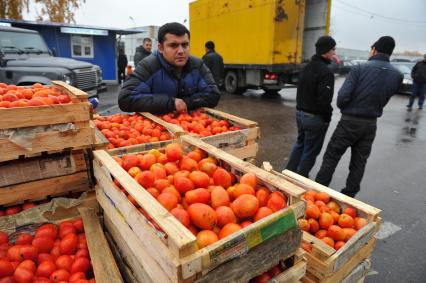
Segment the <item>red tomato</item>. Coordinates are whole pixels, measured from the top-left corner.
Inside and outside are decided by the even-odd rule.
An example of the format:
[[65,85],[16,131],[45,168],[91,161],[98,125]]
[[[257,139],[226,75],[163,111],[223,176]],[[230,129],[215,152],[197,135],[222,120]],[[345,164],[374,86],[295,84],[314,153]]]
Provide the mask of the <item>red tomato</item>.
[[38,251],[36,247],[29,245],[23,245],[19,250],[21,258],[24,259],[36,259],[38,254]]
[[62,240],[66,235],[71,234],[76,234],[77,232],[76,228],[74,226],[66,225],[68,226],[61,227],[59,230],[59,236]]
[[82,272],[86,272],[90,267],[90,262],[87,258],[83,257],[79,257],[78,259],[77,257],[71,267],[71,273]]
[[83,222],[81,218],[77,218],[79,219],[74,220],[73,224],[77,231],[80,233],[84,232],[84,227]]
[[25,268],[19,267],[15,270],[13,277],[14,280],[19,283],[28,283],[32,282],[34,275],[32,272]]
[[50,279],[51,280],[54,282],[64,281],[68,281],[70,277],[70,273],[67,270],[61,269],[55,271],[51,274]]
[[15,283],[15,281],[14,281],[12,276],[6,276],[8,277],[4,277],[0,279],[0,283]]
[[35,277],[32,282],[33,283],[52,283],[52,282],[49,278],[41,277]]
[[48,237],[37,237],[32,241],[32,245],[37,248],[39,253],[49,253],[52,249],[54,246],[54,241],[52,238]]
[[22,210],[26,210],[37,206],[36,205],[35,203],[24,203],[22,206]]
[[35,237],[48,237],[54,239],[56,239],[58,231],[58,229],[56,225],[52,224],[44,224],[36,230]]
[[18,262],[22,261],[22,259],[20,255],[20,247],[21,249],[22,245],[16,245],[11,247],[10,247],[7,252],[7,257],[10,261],[14,261]]
[[40,263],[42,263],[44,261],[48,261],[55,262],[57,258],[56,256],[49,253],[40,253],[37,258],[37,262]]
[[61,241],[59,245],[60,253],[64,255],[70,255],[75,253],[77,249],[78,243],[78,237],[74,234],[71,233],[71,234],[66,235]]
[[18,265],[17,269],[18,268],[24,268],[32,272],[33,274],[36,270],[36,266],[34,262],[35,261],[29,260],[28,259],[23,261]]
[[54,249],[53,247],[50,253],[51,254],[56,257],[59,257],[61,255],[59,245],[55,246],[54,245]]
[[73,263],[73,259],[68,255],[61,255],[56,259],[55,263],[58,269],[63,269],[69,271],[71,270],[71,267]]
[[14,206],[12,207],[8,207],[6,210],[6,215],[13,215],[19,213],[21,211],[21,207],[19,206]]
[[31,244],[32,240],[33,240],[33,236],[31,234],[27,233],[23,233],[19,235],[15,242],[17,244],[25,245],[27,244]]
[[8,241],[8,234],[2,231],[0,231],[0,244],[8,243],[9,239]]
[[86,257],[86,258],[90,259],[90,255],[88,249],[86,248],[84,249],[79,249],[75,255],[76,258],[82,257]]
[[51,274],[55,271],[57,267],[56,267],[55,263],[54,263],[50,261],[44,261],[37,267],[36,274],[37,276],[49,278]]
[[13,275],[14,271],[14,267],[13,266],[9,261],[10,260],[4,259],[0,259],[0,278],[7,276],[9,276]]
[[86,277],[85,273],[81,272],[77,272],[73,274],[72,274],[69,279],[69,281],[70,283],[74,283],[76,281],[80,279],[86,279]]

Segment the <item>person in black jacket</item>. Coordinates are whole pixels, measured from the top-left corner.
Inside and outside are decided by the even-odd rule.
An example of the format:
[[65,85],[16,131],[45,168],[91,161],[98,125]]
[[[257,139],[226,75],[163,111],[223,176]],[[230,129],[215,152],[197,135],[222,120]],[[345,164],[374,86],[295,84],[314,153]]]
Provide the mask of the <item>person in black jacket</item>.
[[378,117],[382,116],[384,106],[387,104],[391,97],[398,89],[403,79],[403,75],[388,62],[395,46],[395,42],[393,38],[389,36],[383,36],[377,40],[371,48],[370,57],[367,63],[355,66],[350,72],[338,93],[337,101],[337,105],[341,110],[342,116],[328,144],[321,167],[316,177],[317,182],[326,186],[330,184],[335,169],[341,157],[349,146],[351,149],[351,156],[349,168],[349,174],[346,183],[346,187],[340,191],[353,198],[360,190],[360,185],[364,172],[367,160],[370,154],[373,142],[375,138]]
[[118,82],[120,85],[123,80],[124,82],[125,76],[125,71],[128,63],[127,58],[127,57],[125,54],[123,49],[119,49],[119,53],[117,61],[118,73]]
[[182,112],[193,110],[200,107],[215,107],[218,103],[220,97],[220,93],[211,73],[207,66],[198,58],[189,55],[189,44],[190,34],[186,27],[178,23],[168,23],[159,28],[158,35],[158,52],[147,57],[138,64],[135,70],[125,82],[120,92],[118,100],[119,106],[122,111],[129,112],[150,112],[156,114],[161,114],[175,111]]
[[205,43],[206,54],[202,57],[203,62],[206,64],[211,71],[215,80],[216,84],[220,87],[223,85],[224,71],[224,65],[222,56],[215,51],[215,46],[214,42],[210,41],[209,41]]
[[140,61],[147,57],[151,54],[152,46],[152,40],[149,38],[144,38],[143,40],[143,44],[140,46],[136,48],[134,58],[134,65],[136,69],[136,67]]
[[418,96],[418,105],[419,109],[423,109],[424,99],[425,101],[426,85],[426,53],[424,56],[424,60],[421,61],[417,63],[416,64],[413,68],[411,72],[411,76],[413,79],[413,89],[409,99],[409,102],[407,106],[408,110],[411,110],[414,103],[415,98]]
[[308,178],[310,171],[314,165],[317,155],[320,153],[332,114],[332,108],[331,103],[334,90],[334,75],[327,66],[335,55],[335,50],[336,42],[331,36],[321,36],[316,43],[316,53],[300,73],[297,88],[297,94],[296,119],[298,131],[297,140],[293,146],[289,161],[286,168]]

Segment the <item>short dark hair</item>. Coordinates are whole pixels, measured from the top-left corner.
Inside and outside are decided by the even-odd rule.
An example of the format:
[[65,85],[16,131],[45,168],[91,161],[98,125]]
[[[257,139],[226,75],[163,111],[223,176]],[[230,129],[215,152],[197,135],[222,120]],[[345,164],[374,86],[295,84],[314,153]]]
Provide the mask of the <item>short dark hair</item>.
[[144,38],[143,41],[143,43],[147,42],[151,42],[153,41],[149,38]]
[[186,34],[188,34],[188,38],[190,38],[190,33],[188,29],[183,25],[179,23],[175,22],[171,22],[173,23],[167,23],[160,27],[158,33],[158,39],[159,43],[163,43],[165,39],[165,37],[167,33],[172,34],[178,36],[182,36]]
[[205,47],[210,50],[214,50],[215,49],[215,45],[213,41],[208,41],[205,43]]

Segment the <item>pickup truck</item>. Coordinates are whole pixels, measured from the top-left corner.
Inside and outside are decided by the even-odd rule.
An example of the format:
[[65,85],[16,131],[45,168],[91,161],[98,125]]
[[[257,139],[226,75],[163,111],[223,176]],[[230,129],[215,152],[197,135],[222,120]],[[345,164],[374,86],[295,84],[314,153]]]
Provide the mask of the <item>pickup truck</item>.
[[102,72],[99,67],[90,63],[76,60],[68,58],[54,57],[41,36],[37,31],[11,27],[6,27],[0,26],[0,81],[7,84],[24,85],[31,85],[35,83],[39,83],[47,85],[53,80],[61,80],[88,93],[89,97],[98,96],[98,91],[101,87],[102,79]]

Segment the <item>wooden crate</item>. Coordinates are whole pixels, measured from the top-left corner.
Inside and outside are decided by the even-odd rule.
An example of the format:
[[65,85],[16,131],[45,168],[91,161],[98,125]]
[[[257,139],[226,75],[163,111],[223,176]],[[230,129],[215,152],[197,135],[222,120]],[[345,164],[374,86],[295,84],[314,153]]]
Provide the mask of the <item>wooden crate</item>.
[[381,219],[380,215],[381,210],[329,188],[315,182],[291,171],[285,170],[281,173],[275,172],[270,165],[264,162],[264,169],[307,190],[313,190],[317,192],[325,192],[344,209],[349,206],[357,210],[358,215],[367,219],[368,224],[362,228],[350,239],[346,243],[342,248],[337,251],[326,244],[314,236],[306,232],[303,232],[303,241],[312,245],[312,253],[307,253],[308,261],[308,273],[312,274],[316,277],[318,282],[334,282],[336,274],[340,274],[338,278],[343,279],[352,270],[364,260],[370,257],[374,249],[375,243],[374,235],[379,231]]
[[276,276],[271,279],[268,283],[281,283],[294,282],[298,282],[305,276],[307,267],[306,252],[302,249],[298,249],[294,255],[289,258],[285,259],[285,261],[291,261],[292,266]]
[[81,217],[83,221],[88,247],[95,276],[97,282],[115,283],[123,281],[108,245],[97,215],[98,206],[95,195],[91,195],[80,202],[74,203],[74,200],[65,200],[66,206],[58,206],[53,212],[46,203],[45,210],[30,209],[33,211],[27,211],[26,217],[19,215],[0,218],[0,230],[12,233],[11,238],[14,238],[21,231],[28,231],[29,227],[37,227],[37,224],[49,222],[54,223],[58,223],[64,220],[72,219],[77,217]]
[[[195,236],[164,208],[123,169],[114,160],[106,151],[95,151],[94,170],[99,186],[97,190],[98,201],[103,209],[108,229],[121,250],[125,251],[133,265],[133,270],[145,270],[145,274],[138,272],[141,280],[148,278],[156,282],[218,282],[229,281],[244,282],[262,273],[278,263],[279,259],[287,257],[295,252],[300,245],[301,237],[301,232],[297,226],[296,218],[300,218],[304,214],[305,204],[301,199],[303,190],[292,184],[197,139],[187,135],[180,137],[180,141],[185,148],[200,148],[218,159],[224,167],[229,168],[238,176],[250,171],[256,174],[259,182],[273,190],[280,190],[288,196],[289,202],[289,207],[279,211],[253,224],[230,236],[202,249],[198,250]],[[128,200],[125,195],[114,186],[113,178],[115,178],[160,227],[163,232],[156,229]],[[125,242],[132,243],[129,247],[124,247]]]
[[[72,100],[73,104],[60,104],[48,106],[28,107],[0,109],[0,132],[7,130],[14,130],[16,135],[21,136],[25,136],[30,143],[23,147],[21,142],[13,142],[7,137],[0,138],[0,146],[2,154],[0,156],[0,162],[10,160],[38,155],[44,152],[57,152],[66,149],[77,149],[90,148],[94,141],[94,128],[90,126],[91,107],[87,99],[87,94],[71,86],[59,81],[53,81],[52,86],[59,89],[70,96]],[[53,125],[62,125],[61,130],[57,130],[50,128],[43,128]],[[39,131],[32,133],[38,127],[44,127]]]
[[[87,162],[87,155],[82,151],[71,153],[27,160],[20,160],[10,161],[3,165],[7,170],[2,176],[2,182],[4,186],[0,187],[0,205],[5,206],[20,204],[26,201],[37,201],[46,199],[52,197],[91,190],[93,186],[91,175],[91,166]],[[27,175],[28,172],[38,172],[38,174]],[[58,166],[56,170],[52,169],[53,166]],[[8,172],[16,168],[15,172]]]
[[[258,149],[258,145],[256,142],[260,135],[260,129],[257,124],[257,122],[252,121],[236,116],[217,110],[209,108],[203,108],[208,115],[214,118],[228,121],[232,125],[242,127],[238,130],[201,138],[205,142],[223,150],[239,158],[253,162],[256,157]],[[177,136],[188,134],[180,126],[169,123],[150,113],[144,112],[142,115],[162,125]]]

